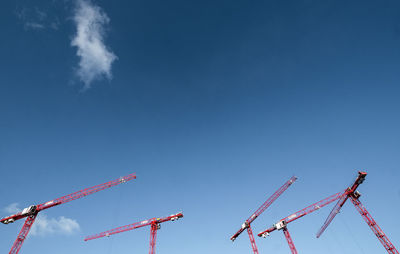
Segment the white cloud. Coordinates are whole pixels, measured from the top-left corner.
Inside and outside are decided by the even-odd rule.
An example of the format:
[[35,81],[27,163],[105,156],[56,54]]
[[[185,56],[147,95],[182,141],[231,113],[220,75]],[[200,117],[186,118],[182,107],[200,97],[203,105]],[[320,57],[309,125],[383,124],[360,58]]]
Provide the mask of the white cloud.
[[24,7],[17,9],[15,13],[17,17],[22,23],[25,30],[33,30],[37,31],[51,29],[56,30],[59,29],[52,24],[58,22],[58,18],[57,17],[53,17],[54,15],[49,16],[46,12],[42,10],[37,7],[30,7],[24,6]]
[[89,89],[93,81],[103,78],[112,79],[111,68],[112,63],[117,59],[116,55],[107,48],[104,43],[104,39],[105,33],[104,26],[108,24],[110,20],[104,11],[100,7],[95,5],[89,0],[77,0],[77,7],[76,7],[73,19],[76,26],[76,34],[72,40],[71,45],[77,48],[77,54],[80,59],[77,74],[79,78],[84,84],[84,89]]
[[[30,235],[35,236],[43,236],[51,234],[60,234],[69,235],[74,233],[80,230],[80,226],[76,220],[68,218],[62,216],[57,219],[55,218],[49,218],[44,214],[39,214],[36,219],[30,231]],[[7,215],[13,214],[23,210],[19,208],[19,203],[13,203],[3,209],[4,211],[8,213]]]
[[5,211],[3,212],[9,213],[8,215],[14,214],[22,210],[18,207],[20,205],[17,203],[13,203],[3,209]]
[[46,27],[42,24],[34,22],[26,22],[24,25],[26,30],[27,29],[40,30],[45,28]]
[[47,218],[47,215],[39,214],[36,219],[35,223],[33,225],[30,233],[34,236],[43,236],[51,234],[62,234],[69,235],[74,233],[80,230],[80,227],[77,221],[66,217],[62,216],[57,219],[53,218]]
[[36,7],[35,10],[36,15],[39,20],[45,20],[47,18],[47,14],[43,11]]

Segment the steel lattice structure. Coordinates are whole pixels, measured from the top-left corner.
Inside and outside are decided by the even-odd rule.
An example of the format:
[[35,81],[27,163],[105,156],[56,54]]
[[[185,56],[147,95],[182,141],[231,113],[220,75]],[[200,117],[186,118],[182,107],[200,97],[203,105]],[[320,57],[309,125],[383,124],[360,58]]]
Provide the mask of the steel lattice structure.
[[320,229],[317,234],[317,238],[319,238],[334,218],[340,211],[341,208],[347,200],[351,194],[355,192],[359,185],[364,181],[367,174],[366,172],[359,172],[359,174],[357,178],[351,187],[348,187],[342,195],[331,212],[328,216],[322,227]]
[[360,214],[377,237],[387,251],[391,254],[400,254],[388,238],[383,231],[375,221],[371,215],[367,210],[362,204],[359,199],[359,195],[351,195],[350,199]]
[[286,226],[284,229],[283,227],[283,231],[286,239],[288,243],[290,249],[292,253],[292,254],[296,254],[298,253],[293,242],[290,234]]

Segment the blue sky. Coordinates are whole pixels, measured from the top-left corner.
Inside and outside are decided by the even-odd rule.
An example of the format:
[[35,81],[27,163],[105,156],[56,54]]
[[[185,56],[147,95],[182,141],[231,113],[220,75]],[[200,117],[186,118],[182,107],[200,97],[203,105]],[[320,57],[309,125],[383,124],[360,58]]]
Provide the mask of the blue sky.
[[[149,218],[166,216],[183,210],[183,220],[163,224],[157,239],[157,253],[251,253],[248,237],[244,233],[232,244],[229,239],[246,219],[278,188],[294,174],[299,178],[252,226],[256,233],[289,214],[343,189],[351,183],[360,169],[368,172],[367,180],[360,187],[361,199],[396,247],[400,248],[400,222],[395,218],[400,206],[399,168],[400,136],[399,101],[400,59],[400,3],[396,1],[203,1],[50,1],[19,0],[2,3],[0,22],[3,34],[0,45],[0,169],[2,176],[0,207],[2,217],[8,215],[7,208],[22,208],[45,201],[134,172],[138,180],[41,212],[41,226],[26,241],[20,253],[147,253],[149,243],[149,227],[89,242],[83,242],[84,236]],[[333,205],[291,224],[289,229],[299,253],[385,253],[384,249],[352,205],[348,203],[319,240],[314,237]],[[256,238],[260,253],[290,253],[282,232],[275,232],[267,239]],[[0,226],[0,253],[8,252],[24,222]]]

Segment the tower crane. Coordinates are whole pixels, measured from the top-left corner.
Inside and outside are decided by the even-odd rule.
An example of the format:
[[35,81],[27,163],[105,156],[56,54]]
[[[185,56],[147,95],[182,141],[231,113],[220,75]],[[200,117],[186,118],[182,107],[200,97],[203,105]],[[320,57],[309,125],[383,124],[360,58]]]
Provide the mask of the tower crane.
[[178,213],[162,218],[154,218],[142,221],[112,229],[101,233],[86,237],[84,240],[85,241],[91,240],[107,236],[108,237],[114,234],[115,234],[147,226],[150,226],[151,230],[150,231],[150,247],[149,254],[155,254],[155,250],[157,230],[161,228],[161,223],[169,221],[173,221],[178,220],[178,219],[183,217],[183,213]]
[[136,179],[136,175],[137,174],[133,173],[126,176],[118,178],[118,179],[101,184],[88,188],[84,189],[62,197],[48,201],[48,202],[36,205],[32,205],[15,214],[6,217],[1,219],[0,220],[1,223],[6,224],[13,223],[14,221],[22,219],[26,217],[25,223],[22,228],[9,253],[10,254],[17,254],[20,250],[39,212],[52,207],[72,201],[108,188],[112,187],[131,180]]
[[287,228],[287,226],[289,223],[301,218],[306,215],[318,210],[323,207],[337,200],[342,196],[343,192],[339,192],[317,202],[309,206],[290,215],[282,219],[276,223],[270,228],[263,231],[258,234],[259,237],[263,237],[265,238],[270,235],[270,233],[276,230],[282,230],[284,234],[292,253],[293,254],[297,254],[297,251]]
[[332,221],[336,215],[340,212],[340,210],[348,199],[350,199],[352,203],[374,233],[389,254],[399,254],[398,250],[394,246],[370,214],[362,204],[359,198],[362,195],[356,190],[359,184],[360,184],[364,181],[367,174],[366,172],[362,172],[360,171],[358,176],[355,182],[351,187],[347,188],[340,198],[336,205],[328,216],[322,227],[320,229],[317,234],[318,239]]
[[251,227],[251,223],[262,213],[280,196],[283,192],[289,188],[291,184],[297,180],[297,177],[293,176],[283,185],[270,197],[242,224],[242,226],[230,239],[233,241],[245,230],[247,229],[253,251],[254,254],[258,254],[259,253],[256,245],[253,233]]

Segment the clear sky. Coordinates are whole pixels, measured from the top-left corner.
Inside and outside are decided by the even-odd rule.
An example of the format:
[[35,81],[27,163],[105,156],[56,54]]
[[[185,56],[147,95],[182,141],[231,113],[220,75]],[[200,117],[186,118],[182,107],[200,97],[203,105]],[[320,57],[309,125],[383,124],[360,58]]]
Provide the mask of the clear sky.
[[[353,181],[359,169],[369,172],[366,180],[360,187],[362,201],[396,247],[400,249],[400,225],[397,214],[400,209],[400,117],[400,2],[395,0],[376,1],[290,0],[284,1],[212,0],[192,1],[174,0],[104,1],[52,0],[42,1],[3,1],[0,10],[0,25],[2,32],[0,43],[0,170],[0,217],[6,216],[11,211],[47,201],[134,172],[138,173],[136,180],[40,213],[36,225],[20,251],[25,254],[109,253],[148,253],[150,228],[144,228],[88,242],[83,241],[84,236],[149,218],[165,216],[181,211],[186,215],[180,221],[163,223],[157,239],[157,253],[224,253],[235,254],[252,253],[246,232],[233,243],[229,239],[246,219],[278,188],[294,174],[299,178],[272,206],[253,223],[255,234],[291,213],[343,189]],[[333,205],[290,224],[289,229],[299,252],[308,254],[387,253],[351,203],[347,203],[321,238],[314,237]],[[275,232],[267,239],[256,238],[260,253],[291,253],[281,232]],[[0,253],[8,253],[23,223],[19,221],[8,225],[0,225]]]

